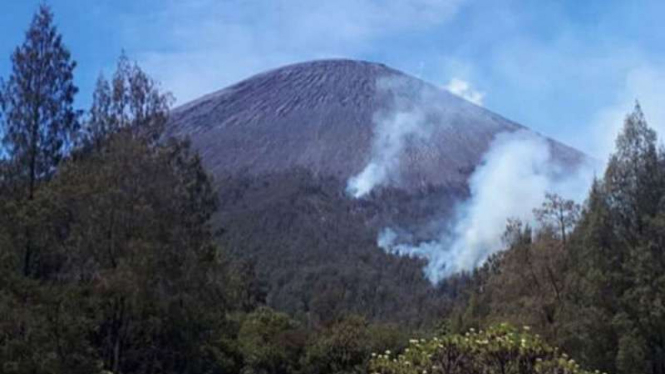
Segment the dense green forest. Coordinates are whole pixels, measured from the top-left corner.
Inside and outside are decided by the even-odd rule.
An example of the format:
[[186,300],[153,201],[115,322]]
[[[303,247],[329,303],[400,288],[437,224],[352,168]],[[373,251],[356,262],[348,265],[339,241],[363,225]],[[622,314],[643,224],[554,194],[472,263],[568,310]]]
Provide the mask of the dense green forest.
[[[665,374],[665,150],[659,148],[655,132],[649,128],[639,106],[627,118],[605,173],[596,179],[583,205],[549,194],[544,205],[533,211],[537,226],[510,220],[503,236],[507,247],[471,274],[459,274],[433,287],[420,272],[422,261],[386,255],[359,226],[374,209],[371,202],[347,202],[327,184],[299,170],[297,179],[278,176],[213,182],[186,139],[171,138],[166,127],[172,99],[151,77],[122,54],[111,78],[99,77],[89,110],[75,109],[74,61],[56,28],[50,8],[43,6],[36,13],[23,42],[11,56],[13,70],[0,86],[0,337],[0,373],[383,373],[387,374],[468,373],[583,373],[582,367],[623,374],[642,373]],[[259,225],[275,238],[260,256],[281,249],[284,273],[263,277],[266,266],[243,254]],[[295,268],[305,256],[287,240],[296,229],[312,239],[298,245],[317,249],[308,255],[331,257],[327,268]],[[243,200],[260,198],[275,217],[245,211],[245,218],[226,220],[223,211],[242,208]],[[270,196],[260,189],[270,184],[287,184],[283,197]],[[326,217],[340,223],[311,225],[320,210],[333,212]],[[355,246],[338,255],[330,253],[351,237]],[[394,272],[410,282],[395,282]],[[408,198],[389,191],[390,198]]]

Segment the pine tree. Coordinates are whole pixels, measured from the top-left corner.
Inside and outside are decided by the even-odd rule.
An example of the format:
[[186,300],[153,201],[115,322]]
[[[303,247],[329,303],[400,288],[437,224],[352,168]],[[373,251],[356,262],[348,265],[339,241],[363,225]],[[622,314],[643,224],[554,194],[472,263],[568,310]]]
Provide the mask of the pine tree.
[[[665,371],[665,342],[662,338],[665,334],[665,308],[661,305],[665,295],[665,263],[662,249],[665,245],[665,211],[663,207],[665,192],[665,175],[662,168],[665,157],[658,149],[656,133],[648,125],[640,107],[637,103],[634,111],[626,117],[623,128],[617,139],[615,152],[611,157],[603,180],[594,183],[584,216],[577,230],[577,243],[574,262],[580,295],[575,302],[588,318],[575,318],[592,322],[582,328],[588,335],[586,351],[597,367],[621,373],[646,372],[661,374]],[[600,348],[608,341],[612,343],[605,349]]]
[[73,73],[76,66],[53,22],[53,15],[48,6],[42,5],[35,15],[26,36],[24,43],[16,49],[12,56],[12,72],[7,82],[2,85],[0,108],[5,119],[4,144],[9,157],[17,164],[20,177],[25,183],[25,196],[32,199],[38,180],[51,176],[58,163],[65,155],[78,127],[77,122],[78,113],[73,107],[74,97],[78,90],[73,81]]
[[[36,189],[39,182],[50,177],[54,172],[58,164],[66,154],[78,128],[77,119],[78,113],[73,107],[74,97],[78,90],[73,81],[73,73],[76,66],[62,40],[53,22],[53,14],[48,6],[42,4],[36,13],[27,32],[25,42],[16,49],[12,56],[12,72],[7,82],[2,84],[0,95],[0,110],[4,119],[3,143],[11,165],[8,169],[12,175],[2,179],[11,179],[18,198],[28,202],[22,205],[27,209],[34,198]],[[23,267],[24,276],[31,273],[34,254],[32,231],[30,222],[23,222],[23,239],[24,244]],[[35,213],[27,213],[28,221],[33,217]]]
[[627,246],[634,245],[637,238],[644,230],[646,218],[655,216],[658,209],[658,203],[663,195],[663,173],[659,167],[659,157],[656,142],[656,132],[649,127],[639,104],[636,103],[634,111],[626,117],[623,128],[616,141],[616,151],[611,157],[604,177],[607,194],[608,202],[616,220],[617,233]]

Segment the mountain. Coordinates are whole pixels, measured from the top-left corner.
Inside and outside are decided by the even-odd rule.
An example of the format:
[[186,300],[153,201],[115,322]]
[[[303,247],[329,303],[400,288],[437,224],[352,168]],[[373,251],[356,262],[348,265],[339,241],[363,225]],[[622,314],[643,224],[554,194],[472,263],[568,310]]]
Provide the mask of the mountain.
[[[177,108],[172,113],[173,130],[176,134],[190,136],[212,174],[246,172],[256,175],[303,167],[318,175],[332,176],[344,180],[361,172],[373,157],[373,143],[381,116],[388,117],[396,111],[421,111],[430,132],[425,140],[411,141],[400,154],[398,178],[391,184],[408,190],[429,185],[464,186],[470,173],[479,162],[496,134],[515,131],[524,127],[439,88],[381,64],[350,60],[322,60],[291,65],[262,73]],[[585,155],[550,139],[553,156],[565,164],[581,162]]]
[[[220,242],[232,254],[247,262],[259,277],[269,305],[311,323],[331,321],[347,313],[363,314],[371,319],[418,325],[435,323],[447,311],[465,279],[455,278],[434,286],[423,276],[423,260],[387,255],[376,243],[378,231],[387,226],[404,229],[416,241],[430,239],[439,233],[440,223],[449,220],[457,204],[469,195],[468,180],[497,134],[528,129],[430,84],[381,64],[348,60],[322,60],[286,66],[257,75],[174,109],[168,126],[172,134],[190,138],[217,183],[221,204],[215,223],[222,231]],[[348,181],[374,163],[382,164],[385,177],[372,192],[357,200],[348,193]],[[548,138],[552,160],[567,169],[585,161],[586,155]]]

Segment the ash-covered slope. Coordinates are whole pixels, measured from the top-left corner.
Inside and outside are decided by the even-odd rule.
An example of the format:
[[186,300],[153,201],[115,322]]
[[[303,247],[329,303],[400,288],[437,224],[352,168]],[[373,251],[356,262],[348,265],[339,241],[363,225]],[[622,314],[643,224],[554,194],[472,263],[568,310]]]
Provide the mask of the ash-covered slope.
[[[417,136],[418,132],[409,135],[404,149],[399,152],[396,169],[388,185],[409,190],[429,186],[463,187],[471,172],[480,161],[495,135],[502,132],[519,130],[523,127],[441,89],[381,64],[349,60],[322,60],[291,65],[257,75],[177,108],[172,113],[172,130],[176,135],[189,136],[213,175],[243,172],[256,175],[302,167],[320,176],[331,176],[345,180],[361,172],[378,152],[374,143],[382,121],[388,120],[397,113],[417,113],[427,125],[426,136]],[[565,165],[578,163],[585,158],[580,152],[556,142],[550,141],[553,158]]]

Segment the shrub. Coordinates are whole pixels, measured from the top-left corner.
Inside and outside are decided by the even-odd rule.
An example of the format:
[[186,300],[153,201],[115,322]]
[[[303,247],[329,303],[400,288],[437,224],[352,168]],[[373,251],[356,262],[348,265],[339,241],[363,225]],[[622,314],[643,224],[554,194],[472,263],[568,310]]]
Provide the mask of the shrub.
[[387,351],[381,354],[373,353],[369,366],[370,373],[381,374],[528,374],[534,373],[543,374],[579,374],[590,373],[581,369],[576,362],[557,349],[544,343],[538,335],[531,334],[528,327],[518,329],[507,324],[501,324],[484,331],[476,331],[472,329],[464,335],[452,334],[427,340],[411,340],[409,346],[400,355]]

